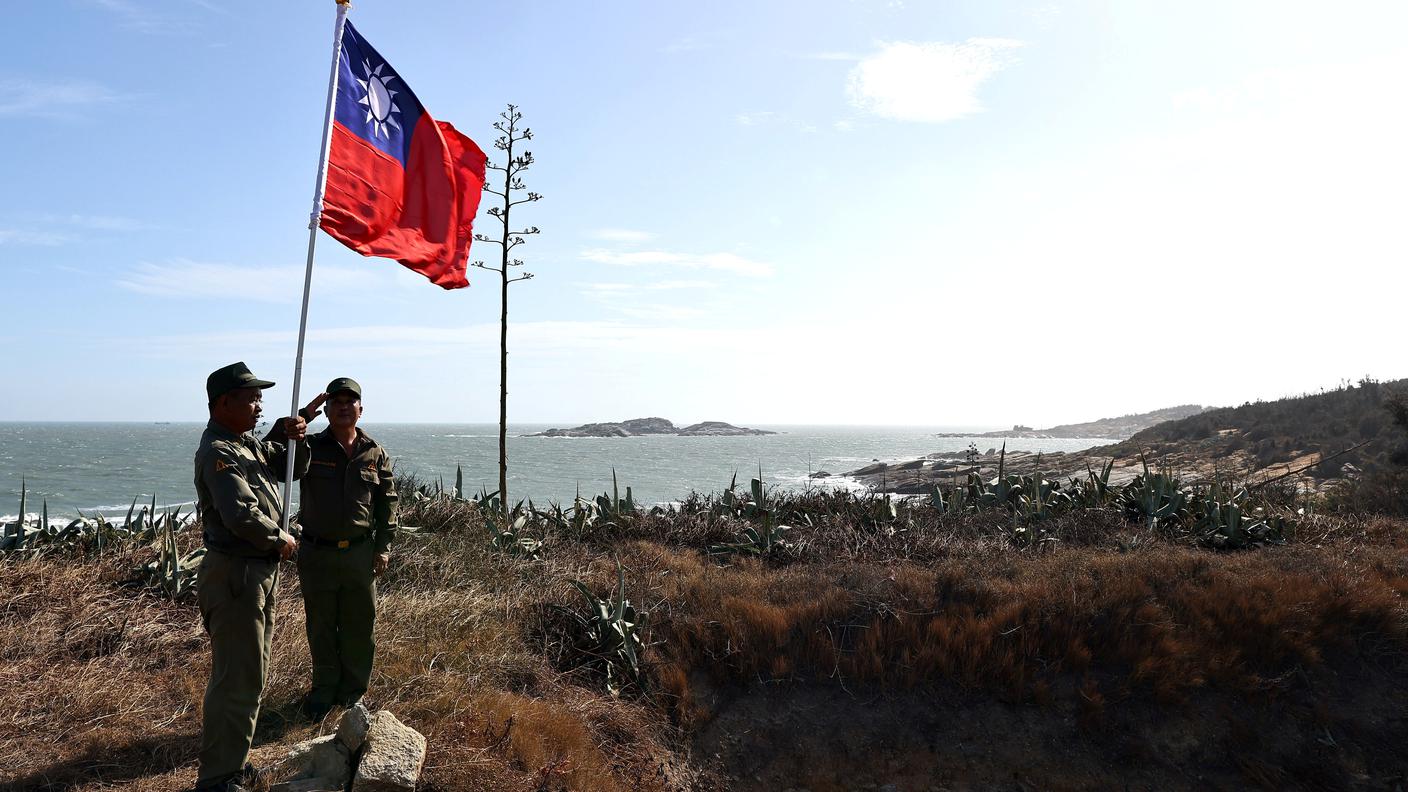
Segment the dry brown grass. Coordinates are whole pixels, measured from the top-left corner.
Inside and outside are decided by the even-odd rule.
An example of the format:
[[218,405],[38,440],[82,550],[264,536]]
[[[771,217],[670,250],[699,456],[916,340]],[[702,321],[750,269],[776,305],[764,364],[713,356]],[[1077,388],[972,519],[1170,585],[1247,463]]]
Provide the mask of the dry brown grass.
[[751,559],[721,568],[695,555],[647,543],[628,548],[639,569],[651,568],[649,598],[661,600],[654,614],[660,686],[688,701],[686,680],[702,674],[716,684],[778,679],[831,679],[843,684],[906,687],[953,680],[1021,702],[1045,695],[1069,678],[1095,674],[1122,697],[1144,692],[1169,704],[1208,684],[1235,693],[1259,693],[1292,671],[1368,654],[1399,661],[1408,651],[1404,598],[1408,560],[1400,547],[1279,548],[1225,556],[1165,543],[1122,554],[1084,548],[974,560],[945,560],[928,566],[833,564],[771,568]]
[[[1101,517],[1058,525],[1056,549],[1022,550],[979,520],[890,532],[839,523],[814,529],[799,550],[776,561],[710,559],[701,549],[736,529],[726,520],[654,516],[588,543],[552,538],[544,562],[515,559],[489,550],[478,513],[463,504],[437,504],[407,522],[440,529],[403,541],[384,585],[371,705],[390,709],[430,739],[424,790],[660,790],[688,788],[697,781],[689,743],[716,715],[719,689],[746,691],[787,681],[856,690],[913,690],[948,686],[1024,707],[1068,713],[1075,729],[1106,734],[1124,715],[1150,706],[1179,707],[1208,698],[1249,707],[1296,691],[1322,697],[1317,682],[1330,673],[1400,697],[1408,680],[1408,558],[1402,521],[1340,518],[1306,521],[1290,546],[1230,554],[1214,554]],[[143,556],[136,552],[95,561],[5,560],[0,571],[0,790],[178,790],[190,785],[209,650],[194,607],[118,585]],[[649,612],[648,695],[611,698],[594,678],[557,669],[550,660],[563,640],[548,604],[579,605],[567,582],[579,578],[604,595],[615,580],[615,556],[626,563],[630,597]],[[290,573],[280,585],[279,635],[254,761],[265,762],[331,726],[302,723],[293,717],[310,671],[295,578]],[[1273,784],[1288,768],[1249,749],[1238,765],[1243,778]]]
[[[422,786],[432,790],[578,789],[583,790],[661,789],[679,785],[659,769],[673,764],[653,708],[570,683],[529,646],[524,614],[536,612],[549,590],[542,588],[543,565],[513,561],[487,552],[481,534],[455,531],[407,543],[383,589],[377,634],[378,658],[368,702],[391,711],[426,735],[431,746]],[[145,554],[136,552],[88,564],[59,559],[0,562],[0,757],[0,790],[137,789],[159,791],[187,789],[193,781],[200,704],[210,658],[194,603],[176,603],[118,584]],[[302,723],[295,715],[310,669],[296,578],[287,568],[280,584],[275,651],[253,758],[257,764],[274,760],[294,741],[309,738],[335,725]],[[553,567],[550,574],[560,580],[573,570]]]

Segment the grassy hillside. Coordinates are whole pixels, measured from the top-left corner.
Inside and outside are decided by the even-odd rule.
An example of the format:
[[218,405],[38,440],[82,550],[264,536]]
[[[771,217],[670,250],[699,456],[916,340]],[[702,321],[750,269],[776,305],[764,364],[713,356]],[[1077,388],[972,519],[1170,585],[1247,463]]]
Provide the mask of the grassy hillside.
[[1402,437],[1384,403],[1395,390],[1408,390],[1408,380],[1382,383],[1366,379],[1355,385],[1345,385],[1330,391],[1270,401],[1249,402],[1237,407],[1215,408],[1190,417],[1161,423],[1133,435],[1129,440],[1106,448],[1122,455],[1137,454],[1142,448],[1157,452],[1173,444],[1200,442],[1214,455],[1235,450],[1249,449],[1263,465],[1287,461],[1310,451],[1328,454],[1344,450],[1363,441],[1371,441],[1371,446],[1344,460],[1363,466],[1385,461]]
[[1131,436],[1144,429],[1168,421],[1177,420],[1200,413],[1206,409],[1200,405],[1180,405],[1144,413],[1123,415],[1115,418],[1105,418],[1085,423],[1062,425],[1040,430],[1043,434],[1055,437],[1079,437],[1114,438]]
[[[989,787],[1180,789],[1393,788],[1408,778],[1408,721],[1407,523],[1386,518],[1309,515],[1287,525],[1278,543],[1219,553],[1175,520],[1128,519],[1116,504],[1055,512],[1029,532],[1007,506],[967,510],[841,494],[696,496],[676,510],[644,510],[608,494],[581,508],[528,515],[507,530],[489,530],[479,504],[428,493],[408,500],[404,522],[422,529],[402,539],[381,590],[377,664],[369,699],[428,735],[430,747],[422,790],[718,790]],[[6,557],[0,564],[0,788],[4,790],[179,790],[191,784],[208,650],[193,602],[122,582],[155,551],[141,547]],[[279,631],[255,760],[265,762],[328,726],[298,721],[294,712],[310,671],[295,578],[280,582]],[[592,619],[585,592],[603,607],[631,616],[619,630]],[[199,541],[189,529],[179,537],[184,550]]]

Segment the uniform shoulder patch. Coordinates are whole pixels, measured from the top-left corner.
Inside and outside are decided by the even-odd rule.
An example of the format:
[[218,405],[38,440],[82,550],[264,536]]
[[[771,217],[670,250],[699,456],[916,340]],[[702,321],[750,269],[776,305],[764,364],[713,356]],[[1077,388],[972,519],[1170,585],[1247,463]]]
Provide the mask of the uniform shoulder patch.
[[217,473],[234,466],[222,459],[218,458],[215,461],[214,469]]

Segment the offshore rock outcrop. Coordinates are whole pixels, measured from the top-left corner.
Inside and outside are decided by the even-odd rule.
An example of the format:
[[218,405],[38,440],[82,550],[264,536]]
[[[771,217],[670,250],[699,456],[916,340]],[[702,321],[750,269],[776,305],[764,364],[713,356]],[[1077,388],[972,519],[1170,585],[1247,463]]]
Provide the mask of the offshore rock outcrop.
[[667,419],[656,417],[632,419],[620,422],[590,423],[567,429],[556,428],[525,436],[532,437],[627,437],[649,435],[705,436],[739,436],[776,434],[770,431],[735,426],[724,422],[706,421],[679,428]]

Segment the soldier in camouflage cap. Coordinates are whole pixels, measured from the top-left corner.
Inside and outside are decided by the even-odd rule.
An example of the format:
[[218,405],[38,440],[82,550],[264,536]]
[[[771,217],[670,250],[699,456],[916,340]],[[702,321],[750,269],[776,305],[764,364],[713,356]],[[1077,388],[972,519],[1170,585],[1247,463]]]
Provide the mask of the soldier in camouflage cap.
[[[214,371],[206,381],[210,417],[194,459],[195,484],[206,552],[197,574],[197,593],[203,622],[211,642],[212,668],[204,700],[197,790],[232,792],[254,772],[246,762],[258,713],[260,696],[267,677],[274,622],[274,597],[279,561],[291,559],[299,547],[296,539],[281,529],[283,505],[279,486],[286,468],[287,443],[258,439],[251,434],[262,414],[262,392],[275,383],[257,378],[242,361]],[[301,477],[309,468],[304,417],[284,419],[276,425],[277,435],[295,441],[295,477]],[[324,398],[321,394],[304,412],[315,416]]]

